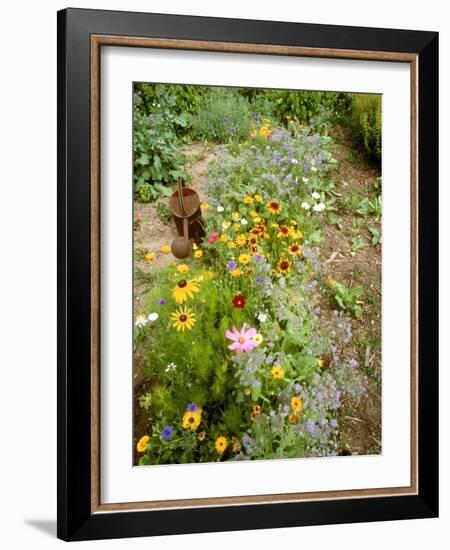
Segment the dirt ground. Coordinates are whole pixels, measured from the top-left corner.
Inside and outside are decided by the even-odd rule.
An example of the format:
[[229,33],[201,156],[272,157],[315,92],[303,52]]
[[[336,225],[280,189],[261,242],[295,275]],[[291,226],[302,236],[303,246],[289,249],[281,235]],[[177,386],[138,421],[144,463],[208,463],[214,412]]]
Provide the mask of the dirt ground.
[[[324,275],[329,276],[351,287],[361,284],[367,289],[364,298],[364,314],[362,319],[351,321],[354,335],[352,353],[360,358],[360,364],[368,380],[367,394],[356,403],[347,400],[341,410],[341,434],[344,454],[373,454],[381,452],[381,246],[372,246],[367,235],[367,244],[355,255],[350,254],[353,221],[355,217],[354,213],[339,212],[341,227],[325,223],[321,231],[324,239],[320,244]],[[372,196],[374,183],[381,174],[356,151],[345,128],[335,127],[332,134],[335,143],[333,153],[339,165],[332,175],[336,193],[341,199],[357,189],[363,196]],[[158,213],[158,204],[167,202],[167,198],[162,198],[154,203],[148,204],[135,203],[135,250],[159,251],[162,246],[171,244],[172,240],[177,236],[173,222]],[[208,201],[205,191],[208,164],[217,157],[219,147],[197,143],[184,147],[183,152],[187,159],[187,169],[191,180],[189,184],[199,193],[202,202]],[[142,295],[150,280],[152,272],[173,262],[175,258],[170,254],[158,253],[151,265],[142,260],[136,260],[134,295],[135,311],[139,311]],[[135,443],[139,435],[151,431],[151,420],[135,399],[135,420],[134,425]],[[134,371],[135,397],[149,390],[143,376],[143,358],[135,354]],[[378,225],[381,233],[380,222],[371,221],[371,225]]]

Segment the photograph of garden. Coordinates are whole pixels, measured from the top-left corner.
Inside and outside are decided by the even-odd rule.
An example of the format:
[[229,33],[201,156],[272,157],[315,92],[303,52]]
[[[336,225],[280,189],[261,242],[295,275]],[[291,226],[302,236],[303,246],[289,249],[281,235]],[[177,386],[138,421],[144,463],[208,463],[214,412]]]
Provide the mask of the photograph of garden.
[[135,83],[133,108],[134,216],[134,250],[133,465],[147,465],[381,454],[381,191],[381,96],[368,94]]

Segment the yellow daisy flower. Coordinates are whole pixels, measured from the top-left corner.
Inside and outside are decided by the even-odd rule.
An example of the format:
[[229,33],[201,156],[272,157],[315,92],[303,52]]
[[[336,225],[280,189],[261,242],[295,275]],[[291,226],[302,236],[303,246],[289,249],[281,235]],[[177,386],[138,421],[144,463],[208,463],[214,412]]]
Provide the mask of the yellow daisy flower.
[[195,258],[199,259],[200,258],[203,256],[203,251],[198,249],[199,250],[195,250],[193,254]]
[[277,365],[274,365],[271,370],[272,377],[277,380],[279,380],[283,378],[284,376],[284,371],[281,366]]
[[243,200],[244,203],[248,205],[249,205],[253,204],[254,200],[251,196],[246,196]]
[[251,213],[249,213],[252,218],[256,218],[257,216],[257,212],[253,210],[251,211],[249,212]]
[[250,262],[251,258],[249,254],[241,254],[238,259],[239,263],[246,265]]
[[230,227],[231,223],[231,222],[225,220],[225,221],[222,222],[222,228],[226,230],[227,229]]
[[183,416],[182,423],[183,428],[185,429],[189,429],[193,431],[197,429],[200,424],[201,420],[201,415],[198,411],[192,412],[186,411]]
[[236,222],[240,221],[241,217],[241,215],[237,212],[233,212],[232,215],[232,219],[235,223]]
[[216,439],[215,444],[215,448],[218,454],[223,454],[228,446],[228,441],[226,437],[224,436],[220,436]]
[[145,261],[149,263],[153,262],[156,256],[155,252],[147,252],[144,257]]
[[263,198],[261,195],[257,194],[253,196],[255,197],[254,198],[256,202],[262,202]]
[[238,268],[231,271],[230,270],[230,274],[235,278],[239,278],[242,273],[242,271]]
[[335,280],[330,277],[328,277],[327,281],[327,285],[331,288],[333,288],[335,285]]
[[227,235],[223,234],[219,237],[220,242],[225,243],[229,240],[228,239]]
[[192,310],[186,307],[181,307],[176,311],[171,313],[171,319],[173,322],[172,326],[179,332],[180,331],[191,330],[196,322],[195,313],[192,312]]
[[170,246],[166,245],[163,245],[160,249],[161,252],[165,254],[167,254],[171,252],[171,250]]
[[172,295],[174,299],[177,304],[181,304],[187,300],[192,298],[194,294],[200,292],[200,288],[195,280],[191,280],[181,279],[177,284],[172,290]]
[[234,224],[233,228],[235,232],[239,232],[241,228],[241,225],[239,224]]
[[235,241],[237,246],[240,247],[241,247],[245,246],[246,242],[247,241],[246,236],[241,234],[241,235],[238,236]]
[[207,203],[205,202],[201,204],[201,208],[204,210],[210,209],[209,208],[210,205]]
[[302,399],[296,396],[293,396],[290,403],[291,404],[291,408],[296,412],[300,412],[301,411],[303,406]]
[[188,265],[184,264],[179,264],[177,267],[177,271],[180,273],[184,274],[189,272],[190,269]]
[[300,415],[297,413],[293,413],[288,416],[288,421],[290,424],[294,424],[298,423],[299,419],[300,419]]
[[145,452],[147,448],[150,438],[148,435],[143,435],[139,440],[136,446],[137,451],[141,453]]
[[228,242],[227,245],[229,249],[234,249],[236,248],[236,244],[233,242]]

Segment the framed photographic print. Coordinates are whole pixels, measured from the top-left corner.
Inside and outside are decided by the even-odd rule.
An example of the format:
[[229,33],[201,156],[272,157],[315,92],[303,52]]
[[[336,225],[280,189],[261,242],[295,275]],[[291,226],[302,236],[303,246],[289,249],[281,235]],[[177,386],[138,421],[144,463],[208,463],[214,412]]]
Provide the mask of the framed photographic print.
[[74,9],[58,12],[58,264],[59,268],[58,431],[58,537],[74,540],[431,517],[438,515],[437,231],[438,37],[434,32],[380,29]]

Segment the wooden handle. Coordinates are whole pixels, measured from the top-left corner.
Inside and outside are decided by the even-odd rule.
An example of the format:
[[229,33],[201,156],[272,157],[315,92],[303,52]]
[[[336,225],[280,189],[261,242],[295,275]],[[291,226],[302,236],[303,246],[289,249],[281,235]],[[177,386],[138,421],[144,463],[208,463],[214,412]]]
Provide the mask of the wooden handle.
[[183,178],[180,176],[178,179],[178,195],[180,207],[181,212],[183,217],[186,216],[186,212],[184,203],[183,186]]
[[183,219],[183,235],[186,240],[190,239],[189,238],[188,232],[189,234],[188,225],[188,219],[189,218],[185,217]]

